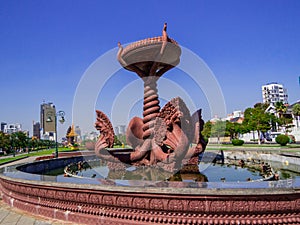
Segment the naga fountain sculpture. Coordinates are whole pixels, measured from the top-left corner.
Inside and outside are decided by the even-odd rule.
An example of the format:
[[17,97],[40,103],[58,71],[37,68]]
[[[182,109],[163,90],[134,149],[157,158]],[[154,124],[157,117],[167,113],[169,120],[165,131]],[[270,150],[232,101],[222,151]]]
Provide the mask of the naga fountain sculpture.
[[[112,125],[109,119],[103,112],[96,110],[97,116],[97,120],[95,124],[96,129],[100,131],[100,135],[95,147],[95,151],[97,156],[111,163],[116,163],[121,162],[132,165],[138,166],[142,165],[147,166],[152,166],[156,165],[168,171],[172,172],[179,169],[184,165],[198,165],[198,155],[205,150],[206,144],[200,133],[203,128],[203,121],[201,117],[201,110],[197,110],[191,117],[189,110],[181,98],[177,97],[171,100],[161,109],[159,103],[159,99],[157,87],[157,81],[164,73],[178,65],[180,61],[181,49],[176,41],[168,37],[166,30],[168,25],[165,22],[162,33],[162,36],[146,39],[132,43],[124,48],[118,43],[119,49],[117,58],[121,65],[127,70],[134,72],[143,80],[144,84],[143,118],[135,117],[130,120],[126,133],[127,144],[133,148],[126,154],[118,154],[118,151],[110,151],[109,148],[113,147],[114,139],[114,133]],[[117,165],[113,165],[115,170]]]

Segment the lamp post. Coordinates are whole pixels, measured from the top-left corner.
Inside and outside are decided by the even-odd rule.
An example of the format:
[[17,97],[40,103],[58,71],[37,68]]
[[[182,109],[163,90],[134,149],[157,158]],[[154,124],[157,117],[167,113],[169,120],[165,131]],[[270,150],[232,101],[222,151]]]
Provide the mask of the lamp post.
[[60,118],[59,121],[62,125],[65,121],[64,116],[65,116],[65,112],[63,111],[59,111],[56,113],[50,112],[47,114],[47,118],[46,122],[53,122],[52,118],[54,115],[55,131],[55,158],[58,158],[58,146],[57,135],[58,137],[57,132],[57,116],[61,117]]

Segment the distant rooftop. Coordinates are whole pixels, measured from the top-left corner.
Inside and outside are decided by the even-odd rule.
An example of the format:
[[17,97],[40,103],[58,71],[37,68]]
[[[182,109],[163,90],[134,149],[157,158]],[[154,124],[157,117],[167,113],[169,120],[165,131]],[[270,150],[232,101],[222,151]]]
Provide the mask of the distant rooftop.
[[269,82],[271,83],[267,83],[266,85],[275,84],[280,84],[277,82]]

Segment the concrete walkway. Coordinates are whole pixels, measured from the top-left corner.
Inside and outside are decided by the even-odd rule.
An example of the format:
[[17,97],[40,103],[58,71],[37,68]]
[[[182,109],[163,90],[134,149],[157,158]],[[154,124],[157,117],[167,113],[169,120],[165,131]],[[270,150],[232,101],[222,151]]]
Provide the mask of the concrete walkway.
[[30,215],[23,211],[13,208],[11,208],[1,200],[0,203],[0,224],[3,225],[39,225],[64,224],[68,224],[58,221],[51,221],[41,217],[39,218],[35,216]]
[[[75,223],[66,222],[57,220],[49,219],[45,217],[42,217],[30,214],[24,211],[14,208],[11,207],[5,203],[3,201],[1,197],[1,190],[0,193],[0,225],[53,225],[51,224],[58,225],[68,225],[73,224]],[[36,157],[29,157],[13,162],[0,166],[0,168],[17,164],[24,163],[29,163],[34,161]]]

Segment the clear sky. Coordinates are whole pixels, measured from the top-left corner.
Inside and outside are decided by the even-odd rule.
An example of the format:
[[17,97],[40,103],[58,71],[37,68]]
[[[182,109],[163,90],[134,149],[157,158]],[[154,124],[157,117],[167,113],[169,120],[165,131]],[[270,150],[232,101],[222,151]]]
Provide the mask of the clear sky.
[[[117,46],[117,42],[127,43],[149,37],[161,35],[161,30],[164,22],[168,22],[168,34],[181,45],[189,49],[201,57],[214,74],[223,92],[228,114],[234,110],[244,109],[262,101],[261,92],[261,85],[271,82],[281,82],[288,90],[289,102],[292,103],[300,99],[300,89],[299,85],[300,67],[300,0],[264,1],[256,0],[242,1],[238,0],[176,1],[139,1],[100,1],[54,0],[28,1],[2,0],[0,4],[0,92],[0,122],[19,123],[32,134],[32,120],[39,121],[40,104],[44,101],[54,103],[57,108],[66,111],[66,124],[60,127],[60,132],[65,133],[67,128],[72,122],[72,104],[77,85],[88,67],[101,55]],[[127,71],[118,71],[124,75],[115,78],[132,80],[136,78]],[[108,92],[116,88],[122,89],[122,85],[112,85],[106,88]],[[102,98],[100,94],[95,108],[101,109]],[[170,79],[179,71],[174,70],[165,76]],[[181,80],[173,82],[180,82],[186,91],[192,91],[193,87],[185,87]]]

